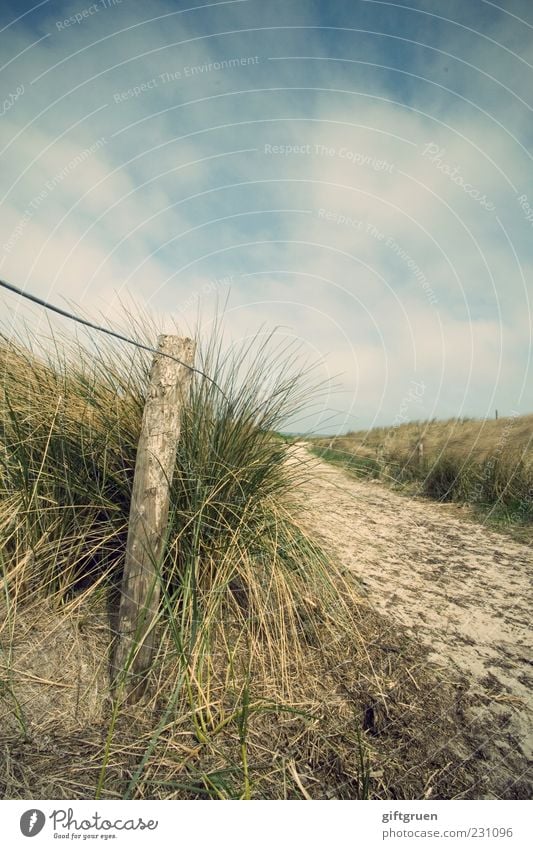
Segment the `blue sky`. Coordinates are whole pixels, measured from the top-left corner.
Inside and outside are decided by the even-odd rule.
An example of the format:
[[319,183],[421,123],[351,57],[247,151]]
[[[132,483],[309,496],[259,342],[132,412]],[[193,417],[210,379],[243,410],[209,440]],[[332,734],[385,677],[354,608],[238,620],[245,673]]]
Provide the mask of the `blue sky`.
[[[219,303],[227,302],[224,323],[228,345],[262,329],[275,330],[275,341],[297,340],[301,362],[316,362],[316,377],[329,387],[292,427],[331,432],[395,422],[400,414],[412,419],[531,411],[531,302],[533,223],[533,6],[527,0],[378,2],[374,0],[184,3],[99,0],[95,2],[3,3],[0,15],[2,227],[0,275],[58,304],[75,303],[87,314],[124,326],[120,302],[128,299],[150,310],[165,327],[191,328],[200,310],[205,335]],[[28,319],[37,330],[41,317],[7,295],[0,301],[14,327]]]

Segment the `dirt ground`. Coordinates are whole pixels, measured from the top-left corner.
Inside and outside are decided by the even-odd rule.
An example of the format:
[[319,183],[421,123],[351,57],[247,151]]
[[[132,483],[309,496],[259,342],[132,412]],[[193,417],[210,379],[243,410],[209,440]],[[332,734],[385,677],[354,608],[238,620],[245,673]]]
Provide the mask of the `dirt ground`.
[[457,728],[458,740],[465,738],[485,764],[492,797],[513,798],[513,786],[530,786],[533,743],[531,699],[533,655],[530,622],[533,600],[531,580],[533,561],[532,549],[474,523],[454,518],[445,507],[395,493],[380,483],[354,479],[343,471],[311,456],[303,443],[295,446],[294,460],[308,464],[308,480],[299,495],[305,525],[345,567],[355,572],[372,605],[428,649],[428,662],[449,673],[450,679],[467,691],[469,707],[462,728]]
[[[381,484],[354,479],[341,470],[315,459],[302,444],[294,448],[294,462],[306,465],[305,481],[295,491],[298,524],[318,541],[337,566],[349,589],[350,632],[326,628],[324,640],[311,627],[303,644],[309,677],[299,668],[296,715],[261,713],[249,725],[248,753],[256,798],[377,799],[524,799],[532,796],[531,753],[531,642],[528,632],[532,549],[461,518],[446,506],[397,494]],[[18,606],[0,630],[0,796],[21,799],[93,799],[107,751],[112,709],[108,664],[110,643],[109,600],[103,590],[76,598],[60,609],[49,599]],[[236,763],[235,730],[200,751],[197,737],[187,725],[188,703],[179,703],[180,723],[169,723],[154,749],[151,740],[166,701],[158,690],[148,703],[131,707],[122,715],[111,745],[102,798],[121,798],[142,761],[144,798],[169,798],[170,787],[196,787],[206,773],[218,774]],[[152,683],[172,682],[175,676],[159,667]],[[177,798],[205,798],[201,795],[176,789]],[[312,601],[320,626],[320,604]],[[297,715],[303,705],[311,718]],[[303,616],[302,627],[313,621]],[[145,763],[147,745],[152,753]]]

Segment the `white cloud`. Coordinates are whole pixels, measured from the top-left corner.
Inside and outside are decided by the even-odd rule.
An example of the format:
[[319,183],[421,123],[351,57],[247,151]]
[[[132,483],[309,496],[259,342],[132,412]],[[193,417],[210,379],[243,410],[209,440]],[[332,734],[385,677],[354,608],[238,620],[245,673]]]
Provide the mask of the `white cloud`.
[[[26,91],[1,118],[8,150],[1,156],[5,179],[2,276],[60,301],[62,295],[120,322],[119,297],[131,296],[159,312],[162,324],[191,324],[200,308],[208,321],[216,303],[231,290],[226,323],[233,339],[263,325],[283,325],[319,363],[322,376],[342,375],[340,388],[328,400],[339,428],[356,415],[362,423],[391,421],[413,378],[426,381],[424,408],[430,415],[485,414],[495,398],[502,411],[527,402],[523,390],[530,342],[531,226],[517,196],[527,194],[531,141],[529,98],[533,52],[526,27],[494,10],[479,21],[462,3],[451,3],[445,14],[487,36],[420,14],[367,3],[337,13],[318,4],[235,4],[170,16],[137,26],[138,21],[177,11],[169,3],[150,4],[149,11],[125,3],[59,33],[54,21],[77,10],[69,2],[26,17],[10,31],[10,57],[48,31],[50,35],[1,72],[8,92],[22,82]],[[257,56],[259,62],[241,67],[208,67],[233,56]],[[397,38],[318,28],[323,24],[388,32]],[[265,145],[300,146],[298,153],[265,153]],[[80,154],[102,137],[106,142],[79,162]],[[190,77],[183,70],[190,65],[208,68]],[[279,56],[323,57],[274,61]],[[60,62],[32,86],[29,81]],[[442,16],[441,3],[428,7]],[[144,83],[144,92],[127,94]]]

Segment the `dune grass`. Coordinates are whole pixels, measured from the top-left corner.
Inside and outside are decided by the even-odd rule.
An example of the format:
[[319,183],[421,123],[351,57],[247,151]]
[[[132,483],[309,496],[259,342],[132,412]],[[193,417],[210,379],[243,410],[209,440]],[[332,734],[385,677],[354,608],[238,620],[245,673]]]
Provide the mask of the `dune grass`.
[[[183,418],[172,495],[167,541],[160,573],[162,601],[157,623],[159,651],[153,666],[149,700],[135,713],[112,699],[108,678],[109,642],[96,640],[95,627],[104,631],[116,608],[126,539],[134,465],[149,365],[146,355],[110,345],[94,353],[78,343],[55,339],[47,354],[4,337],[0,344],[2,366],[1,433],[1,515],[3,702],[12,730],[27,738],[33,728],[84,723],[91,718],[109,722],[99,750],[100,766],[92,776],[92,794],[132,797],[137,795],[247,798],[257,791],[257,774],[247,754],[250,723],[275,715],[280,722],[312,722],[323,670],[312,658],[316,645],[332,646],[322,654],[333,666],[338,644],[352,633],[354,589],[349,589],[317,546],[305,537],[291,517],[286,500],[299,469],[286,463],[291,444],[272,437],[280,422],[306,399],[305,376],[288,367],[292,354],[258,338],[246,346],[224,355],[215,337],[202,354],[200,366],[219,386],[196,374]],[[46,675],[46,666],[54,667],[54,618],[65,633],[55,649],[75,643],[90,671],[88,681],[64,659],[75,682]],[[72,714],[68,721],[39,695],[34,704],[24,685],[36,680],[61,685],[78,703],[60,702]],[[117,747],[123,740],[125,722],[129,725],[126,748],[137,766],[117,780]],[[81,620],[90,631],[97,663],[88,663],[78,630]],[[296,767],[285,762],[271,771],[284,773],[288,794],[295,785]],[[267,398],[261,392],[261,376],[274,370],[283,375],[273,381]],[[37,637],[38,649],[28,646],[48,615],[47,646]],[[173,752],[165,768],[153,762],[169,744]],[[95,701],[88,696],[92,681],[100,695]],[[355,769],[353,782],[366,785]],[[130,739],[133,726],[141,739]]]
[[[449,748],[458,709],[453,688],[428,668],[422,650],[369,608],[355,582],[301,529],[292,495],[307,472],[301,463],[291,462],[291,441],[275,436],[314,390],[309,374],[293,370],[294,352],[259,336],[245,346],[225,352],[215,331],[196,362],[220,387],[196,373],[184,413],[176,463],[165,552],[159,570],[161,602],[155,623],[158,649],[145,698],[135,706],[124,704],[111,687],[110,669],[136,451],[150,363],[147,353],[104,342],[101,347],[57,335],[40,347],[36,339],[0,339],[0,556],[1,560],[0,629],[0,791],[5,798],[265,799],[446,797],[476,792],[474,773],[462,763],[455,770]],[[269,392],[262,390],[268,373]]]
[[[513,530],[522,538],[529,538],[533,523],[533,414],[493,420],[453,419],[446,421],[416,422],[389,428],[376,428],[369,431],[354,432],[338,437],[313,439],[313,449],[318,456],[341,465],[356,475],[376,477],[393,484],[408,485],[409,490],[436,500],[470,505],[478,518]],[[418,448],[423,444],[423,454]]]

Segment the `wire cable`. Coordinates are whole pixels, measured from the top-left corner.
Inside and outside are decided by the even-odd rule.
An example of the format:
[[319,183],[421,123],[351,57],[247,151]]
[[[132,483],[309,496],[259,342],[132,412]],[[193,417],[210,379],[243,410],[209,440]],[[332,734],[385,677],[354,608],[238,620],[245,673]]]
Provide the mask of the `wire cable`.
[[167,353],[163,352],[118,333],[110,329],[98,325],[88,320],[75,315],[32,294],[24,291],[18,287],[12,284],[0,279],[0,287],[1,287],[42,307],[59,315],[94,330],[108,335],[146,351],[169,358],[183,366],[194,373],[198,374],[210,382],[221,394],[229,404],[229,400],[220,386],[208,375],[199,369],[186,363],[179,359]]

